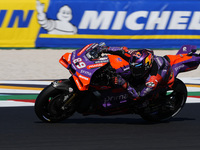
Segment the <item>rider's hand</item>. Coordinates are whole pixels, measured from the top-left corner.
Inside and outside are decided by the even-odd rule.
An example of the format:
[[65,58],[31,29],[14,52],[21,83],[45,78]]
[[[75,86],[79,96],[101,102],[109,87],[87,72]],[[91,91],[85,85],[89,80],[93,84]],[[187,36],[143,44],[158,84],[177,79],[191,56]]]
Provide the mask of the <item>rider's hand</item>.
[[99,49],[101,49],[101,53],[106,53],[108,51],[109,47],[108,46],[104,46]]
[[126,51],[128,51],[128,48],[124,46],[121,48]]
[[135,100],[139,99],[139,95],[135,89],[133,87],[129,86],[127,89],[128,92],[131,97]]
[[119,85],[123,87],[125,90],[128,86],[128,84],[120,75],[116,75],[118,76],[113,77],[113,81],[115,85]]

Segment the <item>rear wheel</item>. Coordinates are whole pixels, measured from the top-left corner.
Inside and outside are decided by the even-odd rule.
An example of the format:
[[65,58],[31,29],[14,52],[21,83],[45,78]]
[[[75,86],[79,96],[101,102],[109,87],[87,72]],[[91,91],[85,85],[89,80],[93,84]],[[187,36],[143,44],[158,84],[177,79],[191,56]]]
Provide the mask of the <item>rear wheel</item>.
[[166,121],[170,119],[180,112],[182,109],[186,101],[187,97],[187,89],[185,85],[180,79],[176,79],[174,84],[172,88],[163,98],[159,99],[156,100],[159,102],[161,102],[156,106],[157,108],[157,110],[152,111],[148,113],[142,113],[141,116],[144,120],[151,121],[155,122]]
[[71,116],[72,116],[75,111],[74,107],[73,106],[73,101],[75,97],[75,95],[74,93],[70,93],[67,91],[58,90],[51,85],[50,85],[46,87],[38,96],[35,103],[35,112],[39,119],[45,122],[59,122]]

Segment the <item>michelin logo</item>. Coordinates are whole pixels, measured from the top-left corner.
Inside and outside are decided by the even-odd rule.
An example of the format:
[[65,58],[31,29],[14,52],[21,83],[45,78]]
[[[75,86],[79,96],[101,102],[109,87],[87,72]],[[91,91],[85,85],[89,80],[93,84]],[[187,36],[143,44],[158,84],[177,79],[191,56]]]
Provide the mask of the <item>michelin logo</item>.
[[[111,30],[116,32],[121,30],[126,29],[134,31],[144,30],[148,31],[152,30],[156,30],[160,31],[165,30],[200,30],[200,11],[143,11],[135,11],[131,12],[127,11],[114,11],[110,10],[106,11],[86,10],[80,14],[81,18],[79,23],[75,26],[70,22],[72,18],[72,9],[67,5],[63,5],[59,10],[57,14],[57,21],[46,17],[44,10],[44,4],[37,0],[37,4],[36,8],[38,13],[37,18],[38,18],[38,22],[46,31],[47,29],[48,34],[57,34],[70,35],[77,34],[78,30]],[[143,20],[139,22],[140,18]]]
[[75,26],[69,21],[71,20],[73,16],[72,15],[72,11],[70,7],[66,5],[62,6],[57,14],[57,20],[48,19],[46,16],[46,14],[44,12],[44,4],[42,4],[39,0],[36,2],[37,4],[36,8],[38,13],[37,18],[38,18],[38,22],[44,29],[48,31],[48,34],[68,35],[70,35],[77,34],[77,30],[76,26]]
[[[189,11],[136,11],[129,14],[125,11],[101,11],[100,13],[97,11],[90,10],[86,10],[83,15],[80,23],[78,28],[81,29],[90,29],[95,30],[93,29],[106,30],[121,30],[125,26],[127,29],[132,30],[187,30],[200,30],[200,11],[193,11],[195,12]],[[139,23],[138,20],[142,17],[144,21]]]

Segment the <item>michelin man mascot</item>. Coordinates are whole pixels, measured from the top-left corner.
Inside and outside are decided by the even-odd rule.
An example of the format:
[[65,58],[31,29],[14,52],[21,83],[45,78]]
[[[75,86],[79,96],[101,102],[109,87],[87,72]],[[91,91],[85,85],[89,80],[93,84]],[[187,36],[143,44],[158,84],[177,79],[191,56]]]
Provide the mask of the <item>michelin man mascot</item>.
[[68,35],[72,35],[77,33],[77,29],[70,21],[72,18],[72,11],[70,7],[66,5],[62,6],[57,14],[57,20],[52,20],[47,18],[45,13],[44,12],[44,4],[43,4],[38,0],[37,0],[37,4],[36,8],[38,13],[38,16],[37,14],[39,24],[46,30],[48,31],[48,34]]

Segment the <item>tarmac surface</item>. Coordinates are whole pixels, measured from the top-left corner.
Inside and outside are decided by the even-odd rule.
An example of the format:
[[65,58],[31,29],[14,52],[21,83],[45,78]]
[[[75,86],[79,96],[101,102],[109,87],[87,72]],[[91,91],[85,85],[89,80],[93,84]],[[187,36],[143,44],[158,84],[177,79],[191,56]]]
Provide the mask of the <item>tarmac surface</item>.
[[0,126],[0,150],[45,150],[65,149],[74,150],[97,150],[108,149],[117,150],[150,149],[155,150],[159,149],[166,150],[199,150],[200,144],[199,140],[200,138],[200,106],[199,102],[194,104],[186,104],[183,110],[169,122],[152,124],[145,121],[137,115],[122,115],[106,117],[94,116],[88,116],[86,117],[79,114],[76,114],[70,118],[60,123],[43,123],[37,118],[32,107],[8,107],[10,108],[2,107],[0,109],[0,117],[1,121]]

